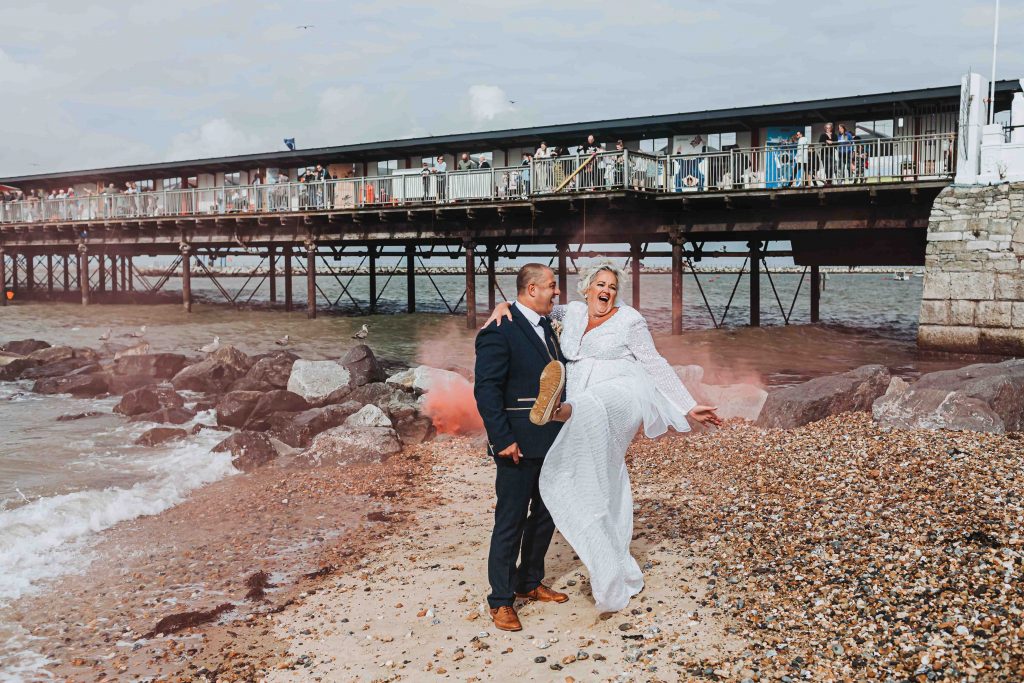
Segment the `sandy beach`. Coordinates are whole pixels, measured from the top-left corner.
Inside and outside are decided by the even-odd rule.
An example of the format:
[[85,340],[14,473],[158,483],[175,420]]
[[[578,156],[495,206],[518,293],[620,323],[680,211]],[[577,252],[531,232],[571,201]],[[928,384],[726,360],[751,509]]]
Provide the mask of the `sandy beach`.
[[[178,507],[110,529],[95,549],[98,558],[83,575],[65,577],[44,619],[38,605],[24,604],[25,627],[43,641],[58,680],[238,681],[529,680],[547,681],[804,680],[1019,680],[1024,673],[1024,595],[1020,582],[1022,442],[1013,435],[888,430],[874,425],[866,414],[843,414],[793,430],[764,430],[736,421],[715,432],[637,441],[628,453],[636,505],[635,555],[646,573],[647,589],[626,610],[601,621],[590,600],[586,572],[558,534],[548,556],[548,583],[572,595],[563,605],[524,605],[522,633],[497,632],[483,610],[493,494],[493,467],[474,436],[425,443],[381,464],[298,470],[286,461],[207,486]],[[209,610],[228,604],[213,622],[164,635],[150,633],[162,618],[185,611]],[[248,580],[258,570],[269,574],[265,599],[247,599]]]

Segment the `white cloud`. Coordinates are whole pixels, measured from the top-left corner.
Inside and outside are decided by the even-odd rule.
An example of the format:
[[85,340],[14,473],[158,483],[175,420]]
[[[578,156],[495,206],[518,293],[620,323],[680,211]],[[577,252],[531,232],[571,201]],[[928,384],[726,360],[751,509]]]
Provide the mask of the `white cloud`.
[[260,152],[269,149],[268,142],[255,135],[240,130],[224,118],[216,118],[203,123],[197,130],[178,134],[173,137],[166,156],[166,160],[185,160]]
[[504,114],[514,112],[515,108],[504,90],[498,86],[490,85],[473,85],[468,90],[470,114],[474,122],[478,124],[489,122]]

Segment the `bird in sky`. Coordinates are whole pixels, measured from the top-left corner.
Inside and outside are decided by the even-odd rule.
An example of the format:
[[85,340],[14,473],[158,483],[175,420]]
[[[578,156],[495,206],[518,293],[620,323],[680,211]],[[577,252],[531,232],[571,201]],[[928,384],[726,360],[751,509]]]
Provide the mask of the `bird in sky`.
[[352,338],[362,340],[367,338],[368,334],[368,327],[365,323],[361,327],[361,329],[352,335]]
[[282,337],[276,340],[274,344],[281,346],[285,346],[289,344],[290,338],[288,334],[287,334]]
[[205,353],[211,353],[215,351],[220,348],[220,340],[219,336],[215,336],[213,342],[203,346],[199,350]]
[[315,25],[299,25],[301,26],[296,26],[296,29],[301,30],[305,30],[310,29],[315,27]]

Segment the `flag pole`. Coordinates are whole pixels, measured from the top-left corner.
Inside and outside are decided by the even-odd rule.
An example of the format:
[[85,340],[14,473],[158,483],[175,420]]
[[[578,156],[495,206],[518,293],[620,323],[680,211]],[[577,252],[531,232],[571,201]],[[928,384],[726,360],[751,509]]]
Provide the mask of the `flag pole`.
[[994,123],[995,78],[996,74],[996,63],[998,39],[999,17],[999,11],[1000,1],[996,0],[994,26],[993,43],[992,66],[990,85],[988,124]]

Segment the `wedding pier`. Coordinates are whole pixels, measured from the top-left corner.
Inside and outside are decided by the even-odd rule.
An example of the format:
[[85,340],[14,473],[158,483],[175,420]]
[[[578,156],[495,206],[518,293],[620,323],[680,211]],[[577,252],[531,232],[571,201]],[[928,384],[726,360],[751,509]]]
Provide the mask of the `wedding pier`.
[[[158,292],[180,278],[182,306],[190,310],[192,277],[209,277],[228,302],[238,303],[209,263],[228,254],[258,257],[253,273],[269,282],[270,300],[294,309],[293,279],[305,277],[305,307],[309,318],[338,305],[317,284],[329,259],[359,258],[356,276],[369,278],[369,295],[361,309],[374,312],[380,300],[379,280],[400,272],[406,279],[408,312],[417,310],[416,274],[429,272],[424,260],[441,255],[459,260],[466,288],[458,308],[471,328],[478,324],[477,275],[487,275],[487,306],[495,304],[497,271],[506,260],[528,257],[552,262],[567,292],[567,266],[599,244],[623,245],[601,254],[628,259],[634,306],[643,307],[640,277],[645,259],[669,258],[672,272],[672,332],[682,332],[683,273],[700,278],[694,263],[723,255],[708,243],[731,243],[727,256],[746,258],[737,277],[750,279],[750,325],[760,325],[760,283],[772,255],[788,255],[806,274],[812,323],[818,319],[821,266],[924,266],[932,201],[954,180],[969,144],[962,85],[842,98],[389,141],[196,160],[0,178],[4,201],[0,203],[0,305],[11,296],[79,296],[83,305],[100,303],[118,292]],[[998,81],[995,87],[995,110],[1005,110],[1021,87],[1018,81]],[[170,256],[163,274],[143,276],[134,260],[137,256]]]

